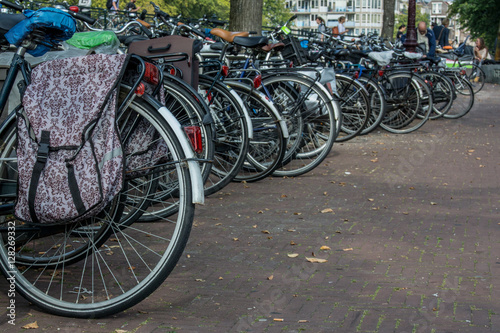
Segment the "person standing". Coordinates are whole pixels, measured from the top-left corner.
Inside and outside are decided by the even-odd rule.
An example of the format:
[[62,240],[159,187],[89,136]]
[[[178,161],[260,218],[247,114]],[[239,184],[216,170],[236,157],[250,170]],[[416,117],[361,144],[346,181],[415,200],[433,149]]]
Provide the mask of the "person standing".
[[345,28],[344,24],[346,20],[345,16],[340,16],[338,20],[338,32],[339,36],[343,39],[343,37],[349,30]]
[[[436,47],[436,39],[432,30],[427,28],[426,22],[422,21],[418,23],[417,32],[417,42],[418,46],[416,47],[421,50],[425,57],[435,57]],[[407,36],[408,35],[404,34],[400,40],[404,43],[405,41]]]
[[137,0],[130,0],[130,1],[126,6],[126,10],[130,12],[136,12],[140,9],[140,5],[138,8],[135,4]]
[[450,30],[448,28],[449,24],[449,20],[450,19],[446,18],[442,20],[442,25],[438,26],[435,26],[433,29],[434,36],[436,37],[436,44],[442,47],[441,48],[445,47],[443,46],[449,46],[449,32]]
[[405,33],[406,29],[406,25],[404,24],[402,24],[399,28],[397,33],[396,35],[396,39],[399,40],[400,40],[404,33]]
[[[318,33],[320,37],[321,41],[325,40],[324,39],[324,35],[322,34],[326,32],[326,27],[325,22],[323,18],[317,15],[316,22],[318,25]],[[136,0],[132,0],[134,1]]]

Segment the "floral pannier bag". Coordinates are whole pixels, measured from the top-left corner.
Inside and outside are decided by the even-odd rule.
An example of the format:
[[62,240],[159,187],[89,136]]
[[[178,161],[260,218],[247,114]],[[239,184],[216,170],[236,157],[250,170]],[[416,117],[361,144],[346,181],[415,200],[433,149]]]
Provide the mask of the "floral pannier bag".
[[15,209],[15,216],[25,222],[39,224],[62,224],[79,221],[96,215],[102,211],[122,189],[124,178],[124,157],[118,129],[115,122],[119,84],[128,60],[127,55],[108,55],[97,54],[89,56],[63,59],[46,62],[36,67],[32,72],[32,83],[27,87],[23,99],[23,108],[18,113],[17,146],[18,168],[18,197]]

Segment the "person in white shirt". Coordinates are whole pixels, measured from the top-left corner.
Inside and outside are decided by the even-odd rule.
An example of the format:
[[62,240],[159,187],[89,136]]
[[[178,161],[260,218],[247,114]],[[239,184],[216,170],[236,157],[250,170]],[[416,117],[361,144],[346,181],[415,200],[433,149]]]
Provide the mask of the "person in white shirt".
[[338,20],[338,30],[339,34],[343,39],[343,35],[347,33],[350,30],[345,28],[344,24],[346,20],[345,16],[340,16]]

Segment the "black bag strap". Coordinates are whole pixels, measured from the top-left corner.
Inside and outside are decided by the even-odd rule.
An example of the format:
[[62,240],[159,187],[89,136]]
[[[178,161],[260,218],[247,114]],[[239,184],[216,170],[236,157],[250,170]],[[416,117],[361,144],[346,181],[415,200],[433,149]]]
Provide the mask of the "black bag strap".
[[[439,36],[437,40],[437,43],[440,43],[440,39],[445,28],[446,30],[446,27],[442,26],[442,27],[442,28],[440,32]],[[443,46],[439,44],[441,47]]]
[[50,135],[50,131],[42,131],[35,164],[33,169],[28,195],[28,201],[30,216],[33,223],[39,223],[35,210],[35,199],[39,181],[43,170],[47,161],[49,155]]

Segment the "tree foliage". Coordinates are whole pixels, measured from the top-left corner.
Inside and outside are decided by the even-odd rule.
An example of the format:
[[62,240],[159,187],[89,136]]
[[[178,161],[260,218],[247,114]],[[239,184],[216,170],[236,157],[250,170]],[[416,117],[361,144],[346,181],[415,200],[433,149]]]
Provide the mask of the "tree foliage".
[[[229,0],[151,0],[164,11],[172,16],[176,16],[181,15],[182,17],[193,18],[200,18],[206,15],[210,17],[215,16],[220,19],[227,20],[229,17]],[[153,8],[150,4],[150,0],[137,0],[136,5],[140,6],[140,10],[145,9],[147,10],[149,14],[153,14]],[[105,8],[106,4],[106,0],[92,0],[92,7]],[[120,0],[119,6],[121,10],[125,9],[126,4],[130,0]],[[68,3],[73,4],[78,4],[78,0],[69,0]]]
[[458,20],[461,26],[469,31],[472,37],[483,37],[489,49],[492,49],[500,24],[500,1],[496,0],[455,0],[449,8],[448,16],[454,16],[458,14]]
[[285,8],[285,0],[264,0],[263,5],[263,25],[266,26],[273,27],[282,24],[289,19],[291,15],[289,9]]

